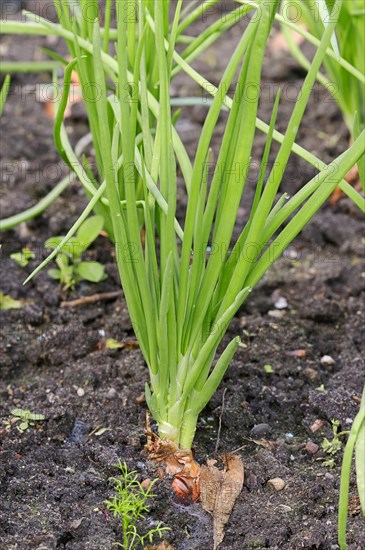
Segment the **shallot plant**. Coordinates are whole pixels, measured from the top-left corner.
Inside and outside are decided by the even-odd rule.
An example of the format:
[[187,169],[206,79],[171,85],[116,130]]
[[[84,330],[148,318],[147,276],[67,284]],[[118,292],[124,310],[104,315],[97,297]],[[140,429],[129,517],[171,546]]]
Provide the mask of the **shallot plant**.
[[[55,126],[55,139],[60,155],[74,172],[64,178],[37,204],[28,209],[0,221],[0,230],[7,230],[40,214],[72,183],[76,174],[89,198],[99,184],[93,175],[93,167],[97,170],[98,176],[102,177],[103,169],[99,139],[97,102],[98,92],[93,66],[82,57],[90,50],[84,47],[85,41],[89,45],[93,42],[94,19],[102,20],[105,24],[100,30],[103,52],[113,49],[119,30],[111,25],[116,9],[116,2],[107,0],[102,10],[97,0],[52,0],[59,23],[55,25],[36,14],[27,14],[36,21],[21,22],[10,20],[1,21],[0,34],[43,35],[64,36],[70,57],[81,61],[68,66],[63,79],[59,79],[60,68],[68,65],[66,58],[47,48],[41,50],[52,60],[42,61],[1,62],[0,72],[6,73],[52,71],[55,91],[53,101],[55,108],[61,107],[63,115],[69,95],[75,96],[80,93],[79,85],[71,82],[71,73],[77,72],[90,127],[90,134],[81,139],[73,153],[65,133],[62,141],[57,139],[59,127]],[[155,36],[152,28],[138,24],[138,11],[147,9],[153,17],[154,11],[154,0],[120,0],[126,24],[128,41],[126,61],[128,70],[133,74],[136,65],[146,72],[136,77],[144,83],[145,91],[151,99],[159,96],[158,77],[158,61],[155,48]],[[210,12],[220,0],[211,0],[201,3],[189,2],[181,9],[175,40],[181,45],[181,59],[190,63],[216,41],[223,33],[245,17],[253,5],[239,5],[225,16],[207,24],[204,32],[195,37],[189,34],[191,26],[198,20],[208,18]],[[113,239],[113,232],[109,209],[101,200],[94,204],[94,212],[104,217],[104,228]],[[203,104],[208,101],[200,96],[187,98],[171,97],[171,103],[177,106]],[[171,34],[171,24],[169,16],[170,0],[162,0],[164,34]],[[116,93],[115,75],[105,64],[104,79],[109,89]],[[140,91],[127,85],[122,99],[138,103]],[[148,117],[151,131],[156,129],[156,109],[145,110],[141,105],[141,116]],[[83,153],[91,141],[95,152],[92,167]],[[171,80],[183,68],[175,63],[171,71]],[[6,80],[2,92],[3,96],[9,89],[10,81]],[[142,189],[137,189],[137,197],[143,199]],[[138,48],[143,34],[143,51]],[[139,63],[138,56],[144,56],[143,64]],[[142,130],[137,119],[137,133]],[[121,189],[122,197],[126,193]],[[72,39],[77,34],[77,41]],[[57,121],[62,122],[62,115]],[[82,162],[77,161],[82,155]]]
[[[53,0],[55,10],[59,23],[55,24],[36,14],[24,12],[27,21],[1,20],[0,34],[57,36],[64,38],[71,57],[80,61],[66,69],[63,79],[59,79],[60,67],[69,65],[67,59],[46,48],[42,51],[52,60],[39,61],[1,62],[0,73],[52,71],[54,88],[54,103],[56,110],[60,103],[62,114],[66,105],[62,103],[62,98],[67,98],[70,91],[72,71],[77,72],[91,132],[83,137],[72,150],[65,132],[56,142],[61,155],[73,171],[60,181],[49,193],[33,206],[0,221],[0,230],[7,230],[42,213],[77,178],[81,183],[88,197],[93,197],[103,177],[103,163],[99,141],[97,102],[98,96],[93,68],[86,58],[92,54],[94,17],[105,23],[100,30],[105,83],[109,91],[124,100],[139,104],[139,115],[149,119],[149,132],[155,132],[158,114],[157,103],[160,91],[158,66],[153,25],[155,7],[153,0],[119,0],[126,26],[128,52],[126,59],[129,83],[122,96],[115,79],[118,75],[103,56],[109,52],[113,52],[120,26],[112,27],[117,1],[107,0],[102,10],[97,0]],[[216,94],[216,88],[192,68],[191,63],[230,28],[238,22],[250,16],[251,11],[261,12],[260,0],[236,0],[235,8],[228,12],[225,2],[222,7],[219,0],[208,0],[204,2],[187,1],[181,7],[175,29],[170,14],[170,0],[162,0],[164,34],[167,39],[172,36],[181,49],[179,54],[172,48],[170,82],[182,69],[210,94]],[[93,206],[94,212],[104,217],[104,228],[113,239],[113,231],[109,208],[105,206],[105,199],[100,199]],[[323,169],[326,165],[313,154],[294,143],[291,149],[318,169]],[[180,105],[208,104],[207,97],[170,97],[170,105]],[[277,12],[276,20],[304,34],[306,38],[318,46],[320,40]],[[362,83],[365,78],[357,68],[340,56],[337,63]],[[342,181],[340,188],[361,208],[361,201],[351,187]],[[91,143],[95,152],[94,167],[90,165],[83,152]],[[195,37],[193,25],[198,21],[207,21],[205,29]],[[257,117],[255,126],[267,134],[270,127]],[[141,11],[149,15],[148,25],[141,24],[138,16]],[[151,155],[151,146],[145,136],[144,147],[147,157]],[[274,129],[273,139],[282,143],[283,135]],[[180,166],[187,168],[189,162],[179,157]],[[210,22],[208,18],[216,12],[223,14]],[[336,57],[332,49],[327,47],[327,56]],[[137,117],[136,133],[141,133],[140,121]],[[232,98],[226,97],[224,103],[230,108]],[[137,191],[137,198],[144,200],[140,187]],[[2,91],[6,92],[10,88],[7,80]],[[55,129],[55,136],[59,134],[60,124]],[[92,168],[96,169],[98,175],[95,179]],[[180,157],[185,155],[184,150],[179,150]],[[150,105],[146,108],[146,96]],[[137,67],[140,74],[134,74]],[[139,101],[142,94],[145,101]],[[76,94],[80,91],[77,84]],[[142,64],[138,57],[143,57]]]
[[[135,3],[139,31],[134,56],[133,73],[128,69],[132,46],[137,36],[129,30],[125,9],[128,3],[117,2],[116,57],[107,53],[97,18],[90,25],[87,37],[81,37],[75,28],[58,30],[76,54],[65,70],[67,74],[76,67],[92,75],[98,92],[93,133],[97,137],[100,180],[97,185],[89,179],[90,202],[58,247],[32,275],[41,269],[75,233],[96,205],[100,203],[108,210],[115,242],[119,272],[133,326],[151,377],[146,386],[147,405],[158,425],[159,435],[186,449],[191,449],[199,414],[217,389],[240,343],[239,337],[233,338],[216,360],[216,354],[231,321],[241,305],[269,268],[319,209],[338,184],[348,191],[342,177],[365,154],[365,135],[364,130],[350,148],[328,165],[318,164],[319,172],[292,197],[279,192],[291,151],[296,149],[295,140],[314,83],[337,23],[341,0],[335,2],[331,19],[323,34],[292,113],[284,137],[275,134],[275,124],[280,102],[280,92],[276,98],[267,130],[267,137],[250,212],[236,241],[232,240],[238,211],[245,189],[255,138],[262,66],[267,42],[280,1],[247,3],[253,14],[227,65],[218,88],[209,87],[214,97],[201,132],[192,164],[173,124],[170,99],[170,82],[176,66],[198,81],[205,82],[176,51],[182,4],[181,0],[175,4],[171,28],[167,33],[165,5],[162,1],[140,2]],[[69,143],[63,123],[63,108],[60,104],[55,125],[56,143],[64,159],[75,169],[76,156]],[[231,109],[217,157],[212,171],[211,142],[223,104]],[[187,205],[182,225],[176,220],[178,172],[180,170],[187,194]],[[155,79],[158,93],[152,95],[147,86],[147,54],[157,59]],[[272,141],[275,135],[282,142],[273,164],[268,163]],[[224,96],[238,71],[238,80],[232,99]],[[350,190],[356,204],[364,211],[364,199],[354,190]],[[39,24],[51,29],[53,24],[40,19]],[[116,85],[110,91],[106,76]],[[238,165],[241,170],[238,179],[235,169]]]
[[[349,130],[353,135],[357,125],[362,130],[365,126],[365,58],[363,53],[365,49],[365,6],[363,0],[346,0],[341,7],[338,16],[338,22],[331,40],[331,49],[324,59],[324,67],[327,74],[318,73],[317,78],[324,85],[337,101],[342,111]],[[307,68],[310,62],[291,37],[289,29],[300,29],[298,23],[304,24],[309,31],[303,33],[303,38],[313,41],[320,38],[333,12],[334,0],[296,0],[295,5],[288,0],[283,0],[281,10],[284,16],[281,20],[282,26],[288,40],[288,44],[291,52],[301,65]],[[358,114],[354,129],[354,113]],[[296,25],[292,26],[290,18],[295,19]]]
[[[365,6],[363,0],[348,0],[341,6],[337,25],[331,39],[331,46],[324,59],[325,75],[320,70],[317,74],[317,80],[322,84],[338,103],[343,114],[344,120],[353,139],[356,139],[365,127],[365,57],[363,53],[365,49]],[[281,11],[286,17],[278,15],[291,52],[295,59],[305,68],[310,67],[310,62],[293,39],[291,32],[295,30],[301,34],[303,38],[313,43],[317,42],[329,20],[334,0],[312,0],[308,1],[299,0],[293,5],[290,0],[282,0]],[[359,176],[363,191],[365,192],[365,157],[358,165]],[[296,25],[291,21],[291,17],[296,19]],[[309,30],[303,29],[304,24]]]

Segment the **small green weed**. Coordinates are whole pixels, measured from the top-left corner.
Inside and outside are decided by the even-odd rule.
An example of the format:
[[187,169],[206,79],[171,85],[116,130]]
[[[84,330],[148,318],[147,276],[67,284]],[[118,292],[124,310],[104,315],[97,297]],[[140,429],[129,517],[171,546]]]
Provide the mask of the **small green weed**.
[[[103,265],[95,261],[81,261],[82,255],[85,251],[98,236],[103,226],[104,221],[102,216],[92,216],[85,221],[80,227],[75,237],[69,240],[67,244],[60,247],[59,252],[55,260],[58,267],[48,270],[48,274],[52,278],[60,281],[65,290],[72,288],[80,281],[84,280],[96,283],[106,279],[105,269]],[[58,248],[64,237],[62,236],[56,236],[48,239],[45,243],[45,248]]]
[[23,248],[20,252],[11,254],[10,257],[12,259],[21,267],[25,267],[28,265],[29,261],[35,259],[35,255],[32,251],[27,248]]
[[110,350],[121,349],[126,346],[124,344],[112,338],[108,338],[105,342],[105,347]]
[[334,456],[340,451],[343,445],[342,441],[340,439],[342,436],[347,435],[350,431],[346,431],[338,432],[340,424],[339,420],[333,420],[331,421],[333,433],[333,438],[330,442],[327,438],[324,438],[321,444],[322,449],[329,456],[323,463],[324,466],[331,468],[333,468],[335,464]]
[[153,480],[146,489],[143,488],[135,471],[128,472],[128,468],[126,463],[119,460],[117,466],[120,471],[120,478],[111,478],[115,483],[114,488],[117,494],[110,500],[103,501],[107,507],[120,521],[123,534],[123,544],[115,543],[125,550],[132,550],[136,548],[140,545],[143,547],[147,542],[153,542],[153,538],[157,535],[161,538],[164,531],[169,530],[169,527],[163,527],[160,521],[155,528],[150,529],[145,535],[139,535],[137,527],[137,521],[145,519],[144,513],[149,512],[149,508],[146,504],[146,500],[155,496],[151,491],[157,479]]
[[0,293],[0,310],[19,309],[23,306],[23,303],[19,300],[13,299],[10,295],[6,295],[2,293]]
[[36,413],[32,413],[28,410],[20,409],[12,409],[11,413],[12,417],[10,421],[6,422],[6,427],[10,428],[19,421],[21,423],[17,427],[20,432],[24,432],[30,427],[34,427],[36,422],[41,421],[45,419],[44,415]]

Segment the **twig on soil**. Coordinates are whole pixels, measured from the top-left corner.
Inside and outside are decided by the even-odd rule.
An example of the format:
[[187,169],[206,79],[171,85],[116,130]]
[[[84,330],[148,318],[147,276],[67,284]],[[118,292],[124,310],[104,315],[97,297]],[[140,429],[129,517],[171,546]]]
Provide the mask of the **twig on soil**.
[[68,301],[61,301],[61,307],[76,307],[100,301],[104,301],[112,299],[122,295],[124,291],[119,291],[107,292],[103,293],[99,293],[89,296],[82,297],[74,300]]
[[218,428],[217,439],[215,447],[215,453],[217,454],[220,443],[220,437],[222,425],[222,418],[224,411],[225,400],[225,396],[227,389],[226,387],[223,392],[222,401],[222,405],[221,412],[219,416],[219,426]]

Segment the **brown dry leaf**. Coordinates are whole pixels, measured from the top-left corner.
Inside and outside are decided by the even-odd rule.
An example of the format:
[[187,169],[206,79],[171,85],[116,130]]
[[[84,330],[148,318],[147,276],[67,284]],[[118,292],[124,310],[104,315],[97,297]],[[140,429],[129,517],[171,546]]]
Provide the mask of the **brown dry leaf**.
[[131,339],[127,339],[122,342],[124,348],[133,349],[137,349],[139,348],[139,344],[137,340]]
[[213,516],[214,534],[214,550],[215,550],[222,541],[224,537],[224,527],[228,521],[235,502],[242,490],[244,478],[244,470],[243,463],[240,457],[236,455],[226,455],[221,457],[225,465],[225,470],[220,470],[213,464],[217,461],[208,461],[208,466],[201,466],[200,482],[201,500],[203,509],[209,512]]

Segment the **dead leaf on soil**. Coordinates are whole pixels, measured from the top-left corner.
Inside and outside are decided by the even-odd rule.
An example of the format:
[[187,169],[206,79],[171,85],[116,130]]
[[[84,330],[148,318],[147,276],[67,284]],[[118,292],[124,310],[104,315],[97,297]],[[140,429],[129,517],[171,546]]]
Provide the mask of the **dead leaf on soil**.
[[226,455],[221,457],[225,465],[225,470],[220,470],[215,466],[216,460],[207,460],[208,466],[202,466],[200,476],[200,496],[203,509],[207,511],[213,516],[214,534],[214,550],[215,550],[222,541],[224,537],[224,527],[228,521],[235,502],[242,490],[244,478],[244,469],[242,459],[237,455]]

